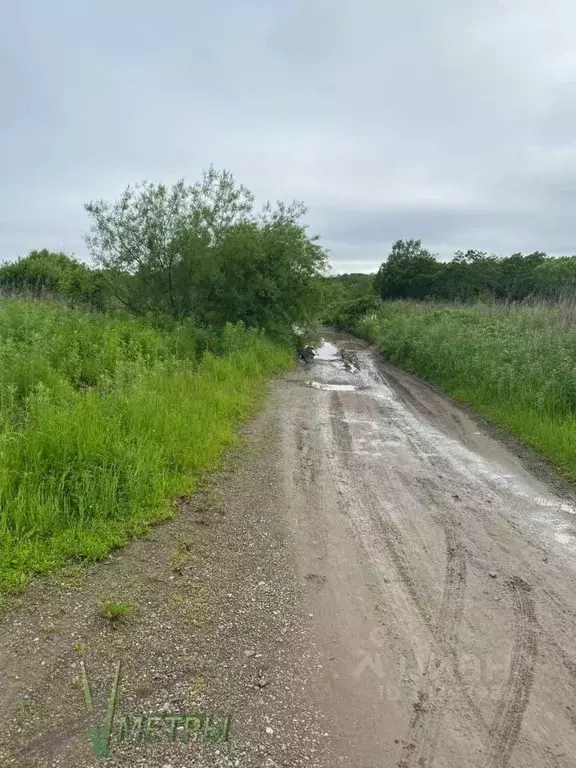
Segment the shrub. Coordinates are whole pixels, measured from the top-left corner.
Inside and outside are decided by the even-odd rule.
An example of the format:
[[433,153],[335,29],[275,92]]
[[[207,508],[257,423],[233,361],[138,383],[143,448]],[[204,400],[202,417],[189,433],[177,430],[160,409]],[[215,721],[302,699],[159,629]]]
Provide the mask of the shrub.
[[56,253],[45,250],[32,251],[28,256],[13,263],[4,264],[0,269],[0,287],[5,293],[32,294],[39,296],[48,295],[65,299],[74,305],[85,304],[99,310],[104,309],[106,301],[105,281],[102,273],[89,267],[62,253]]

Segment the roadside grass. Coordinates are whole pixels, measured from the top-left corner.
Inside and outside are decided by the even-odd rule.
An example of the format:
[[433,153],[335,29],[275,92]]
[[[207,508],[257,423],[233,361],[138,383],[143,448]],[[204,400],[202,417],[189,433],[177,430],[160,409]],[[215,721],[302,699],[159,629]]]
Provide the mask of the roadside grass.
[[458,400],[470,405],[496,423],[504,427],[547,459],[570,481],[576,481],[576,307],[571,303],[532,306],[487,304],[465,307],[400,301],[384,303],[377,313],[359,319],[355,332],[374,343],[390,361],[433,382]]
[[0,302],[0,589],[23,586],[32,574],[49,572],[71,561],[100,559],[134,535],[144,534],[153,522],[169,518],[174,512],[173,498],[193,491],[205,473],[216,467],[224,449],[237,439],[236,424],[250,415],[259,403],[268,377],[292,365],[293,352],[268,340],[260,333],[229,324],[220,335],[194,327],[191,323],[158,327],[157,319],[120,318],[72,310],[56,303],[16,299]]
[[99,607],[99,612],[100,616],[112,624],[116,624],[134,610],[134,605],[130,603],[114,602],[115,601],[105,600]]

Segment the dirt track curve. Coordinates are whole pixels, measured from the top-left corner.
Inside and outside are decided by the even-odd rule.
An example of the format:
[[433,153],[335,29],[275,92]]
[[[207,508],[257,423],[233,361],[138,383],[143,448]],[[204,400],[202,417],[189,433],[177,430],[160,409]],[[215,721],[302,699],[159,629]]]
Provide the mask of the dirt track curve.
[[[0,694],[4,731],[0,739],[0,765],[89,767],[103,762],[91,759],[81,700],[69,681],[78,665],[72,646],[80,640],[87,645],[87,662],[106,679],[114,658],[123,657],[127,671],[121,710],[197,707],[232,712],[229,742],[219,746],[145,745],[112,747],[109,763],[115,766],[310,766],[360,768],[570,768],[576,766],[576,509],[453,403],[418,380],[381,362],[371,350],[334,336],[315,360],[275,382],[266,409],[248,430],[248,447],[209,492],[208,516],[198,525],[198,504],[191,503],[177,520],[156,529],[150,541],[136,542],[106,565],[94,566],[76,590],[45,584],[35,585],[2,620],[0,658],[7,682]],[[112,631],[98,623],[92,608],[104,593],[116,589],[126,579],[130,599],[144,607],[127,627]],[[180,601],[169,604],[174,588],[184,595],[191,582],[206,585],[205,616],[191,628]],[[191,532],[203,555],[174,570],[173,544]],[[186,659],[207,684],[190,694],[191,669],[181,672]],[[149,689],[132,681],[136,674],[152,682]],[[56,627],[47,638],[38,627]],[[27,701],[27,717],[21,717],[22,701]]]

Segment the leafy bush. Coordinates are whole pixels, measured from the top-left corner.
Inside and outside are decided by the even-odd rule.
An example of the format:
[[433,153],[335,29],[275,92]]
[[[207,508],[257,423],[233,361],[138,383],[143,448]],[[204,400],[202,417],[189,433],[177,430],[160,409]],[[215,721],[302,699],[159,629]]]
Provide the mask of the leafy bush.
[[340,324],[338,318],[345,305],[357,299],[367,299],[371,297],[376,298],[375,276],[371,274],[353,273],[317,277],[318,289],[321,299],[321,320],[325,323],[331,325]]
[[366,296],[368,297],[358,298],[343,304],[336,313],[333,320],[334,325],[343,330],[354,330],[358,322],[363,316],[372,314],[378,311],[382,302],[374,296]]
[[26,293],[42,296],[48,295],[65,298],[73,304],[85,304],[101,311],[105,305],[105,281],[102,273],[89,267],[62,253],[54,253],[44,249],[40,251],[32,251],[28,256],[13,263],[4,264],[0,269],[0,287],[4,292],[21,294]]

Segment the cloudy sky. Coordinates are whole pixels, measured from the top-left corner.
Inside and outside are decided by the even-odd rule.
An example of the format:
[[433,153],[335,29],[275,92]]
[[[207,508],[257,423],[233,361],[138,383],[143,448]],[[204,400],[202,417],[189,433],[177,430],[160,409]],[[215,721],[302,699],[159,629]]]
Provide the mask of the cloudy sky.
[[194,180],[209,163],[230,169],[263,200],[301,198],[308,204],[310,228],[320,233],[337,272],[375,270],[397,238],[417,237],[442,256],[471,247],[502,253],[540,249],[557,254],[576,253],[576,6],[573,0],[232,0],[21,0],[3,6],[0,36],[0,260],[15,258],[33,248],[54,248],[88,258],[82,237],[88,225],[82,204],[95,197],[116,198],[128,182]]

